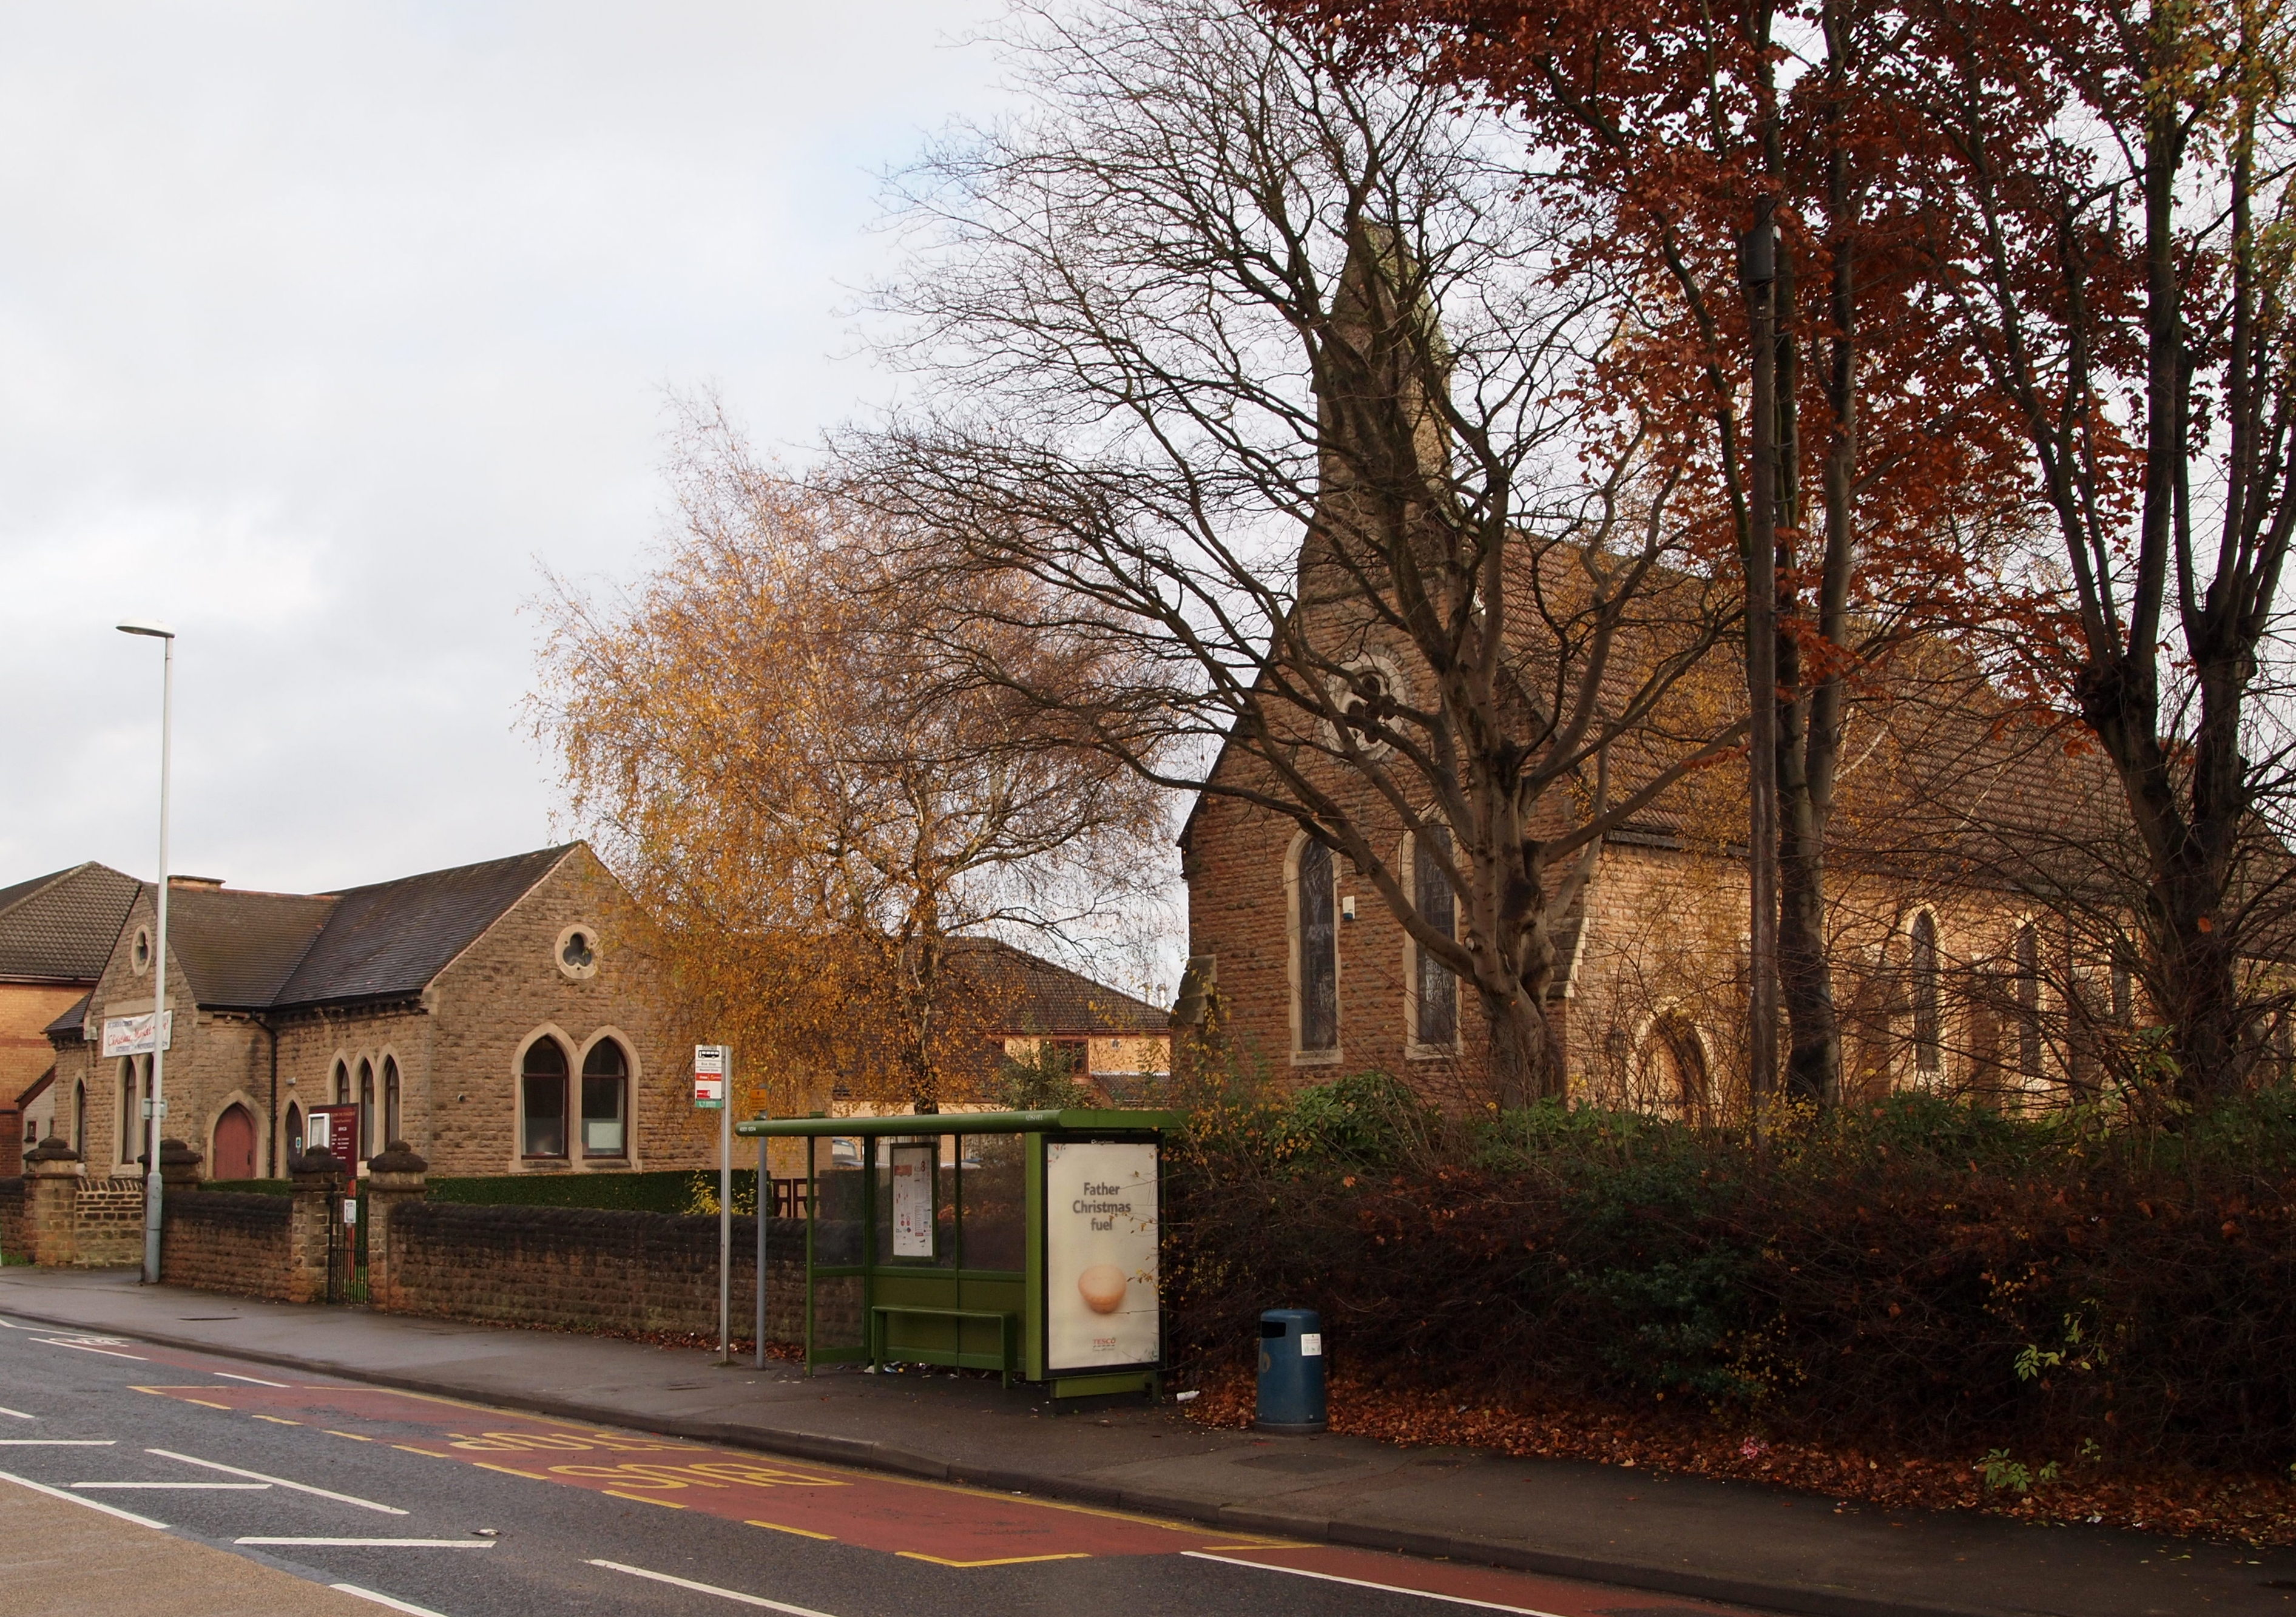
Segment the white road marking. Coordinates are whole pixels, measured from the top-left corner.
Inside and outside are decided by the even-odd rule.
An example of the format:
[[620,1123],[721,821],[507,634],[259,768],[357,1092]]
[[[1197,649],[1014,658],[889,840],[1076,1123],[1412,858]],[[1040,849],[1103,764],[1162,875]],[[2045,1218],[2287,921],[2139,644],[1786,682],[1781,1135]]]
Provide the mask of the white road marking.
[[272,1484],[257,1482],[203,1482],[96,1481],[75,1482],[70,1486],[76,1490],[267,1490]]
[[0,1447],[74,1446],[115,1446],[117,1440],[53,1440],[0,1439]]
[[1513,1605],[1290,1567],[1278,1564],[1256,1562],[1201,1551],[1183,1551],[1182,1555],[1356,1587],[1417,1596],[1454,1605],[1519,1614],[1522,1617],[1557,1617],[1540,1609]]
[[42,1343],[144,1362],[148,1362],[144,1356],[121,1352],[112,1349],[48,1337],[35,1337],[35,1341]]
[[704,1592],[745,1605],[778,1611],[792,1617],[829,1617],[815,1610],[676,1576],[603,1559],[592,1559],[589,1564],[698,1592]]
[[24,1331],[32,1331],[53,1327],[40,1327],[24,1325],[4,1319],[0,1317],[0,1326]]
[[444,1617],[430,1608],[423,1607],[348,1583],[336,1583],[330,1586],[332,1589],[375,1603],[390,1609],[416,1617]]
[[404,1516],[408,1511],[357,1497],[275,1476],[157,1448],[150,1448],[145,1452],[193,1465],[197,1465],[389,1514]]
[[255,1377],[224,1372],[214,1372],[219,1378],[227,1379],[275,1388],[287,1388],[291,1383],[283,1383]]
[[29,1414],[0,1406],[0,1416],[30,1421],[38,1418]]
[[496,1547],[496,1540],[381,1538],[243,1536],[233,1539],[235,1544],[254,1546],[332,1547],[368,1547],[490,1549]]
[[74,1503],[142,1526],[160,1531],[168,1531],[168,1524],[62,1490],[53,1488],[12,1473],[0,1472],[0,1481],[12,1482],[44,1495]]

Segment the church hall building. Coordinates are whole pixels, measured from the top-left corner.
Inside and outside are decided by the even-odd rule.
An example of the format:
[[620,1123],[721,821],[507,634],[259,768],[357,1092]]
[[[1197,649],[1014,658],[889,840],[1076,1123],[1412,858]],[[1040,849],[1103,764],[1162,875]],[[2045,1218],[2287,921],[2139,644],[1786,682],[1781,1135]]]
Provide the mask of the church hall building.
[[104,1054],[105,1023],[152,1011],[156,974],[164,972],[174,1022],[164,1066],[165,1133],[201,1153],[202,1178],[235,1181],[283,1174],[313,1105],[358,1104],[361,1161],[403,1139],[441,1175],[591,1172],[706,1166],[714,1161],[715,1121],[692,1109],[683,1048],[664,1024],[645,964],[627,946],[636,913],[627,891],[585,843],[576,843],[335,892],[306,895],[235,891],[213,879],[171,879],[167,958],[156,957],[154,889],[135,882],[92,986],[45,1028],[53,1061],[48,1129],[79,1152],[91,1174],[132,1172],[144,1151],[137,1123],[151,1085],[150,1055]]

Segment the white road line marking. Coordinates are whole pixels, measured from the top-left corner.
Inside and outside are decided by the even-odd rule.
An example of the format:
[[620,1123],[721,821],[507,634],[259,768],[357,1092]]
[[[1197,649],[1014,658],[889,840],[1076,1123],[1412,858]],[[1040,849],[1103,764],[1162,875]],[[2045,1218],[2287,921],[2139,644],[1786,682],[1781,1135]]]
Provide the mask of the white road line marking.
[[607,1560],[592,1559],[589,1564],[698,1592],[704,1592],[745,1605],[778,1611],[794,1617],[829,1617],[826,1613],[801,1606],[773,1600],[709,1584]]
[[0,1481],[12,1482],[42,1494],[77,1504],[139,1525],[160,1531],[169,1531],[168,1524],[62,1490],[54,1488],[0,1470]]
[[38,1418],[29,1414],[0,1406],[0,1416],[29,1421]]
[[0,1439],[0,1447],[78,1446],[115,1446],[117,1440],[57,1440]]
[[267,1490],[272,1484],[255,1482],[201,1482],[97,1481],[75,1482],[70,1486],[77,1490]]
[[224,1372],[214,1372],[219,1378],[227,1379],[275,1388],[286,1388],[291,1384],[250,1376]]
[[496,1540],[467,1539],[329,1537],[242,1536],[233,1539],[235,1544],[255,1546],[336,1547],[369,1547],[491,1549],[496,1547]]
[[40,1327],[24,1325],[4,1319],[0,1319],[0,1326],[24,1331],[32,1331],[53,1327]]
[[35,1341],[46,1344],[144,1362],[148,1362],[144,1356],[131,1354],[107,1348],[45,1337],[35,1337]]
[[1522,1617],[1556,1617],[1556,1614],[1536,1608],[1524,1607],[1290,1567],[1278,1564],[1255,1562],[1201,1551],[1183,1551],[1184,1556],[1298,1576],[1313,1580],[1417,1596],[1444,1603],[1519,1614]]
[[146,1449],[147,1453],[327,1498],[387,1514],[404,1516],[407,1511],[357,1497],[275,1476],[157,1448]]
[[423,1607],[348,1583],[336,1583],[330,1586],[334,1590],[365,1599],[414,1617],[444,1617],[430,1608]]

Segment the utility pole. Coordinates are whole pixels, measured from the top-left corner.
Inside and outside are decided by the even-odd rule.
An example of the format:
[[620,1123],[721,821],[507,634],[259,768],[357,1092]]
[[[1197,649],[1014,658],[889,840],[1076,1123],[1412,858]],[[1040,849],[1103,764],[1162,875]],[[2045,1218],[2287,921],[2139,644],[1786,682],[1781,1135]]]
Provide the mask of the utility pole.
[[1749,304],[1751,342],[1751,464],[1747,591],[1747,676],[1751,706],[1749,865],[1751,901],[1749,1085],[1755,1129],[1763,1130],[1777,1071],[1778,998],[1778,810],[1776,794],[1776,521],[1780,469],[1775,390],[1775,288],[1777,235],[1771,198],[1757,202],[1754,224],[1742,248],[1741,272]]

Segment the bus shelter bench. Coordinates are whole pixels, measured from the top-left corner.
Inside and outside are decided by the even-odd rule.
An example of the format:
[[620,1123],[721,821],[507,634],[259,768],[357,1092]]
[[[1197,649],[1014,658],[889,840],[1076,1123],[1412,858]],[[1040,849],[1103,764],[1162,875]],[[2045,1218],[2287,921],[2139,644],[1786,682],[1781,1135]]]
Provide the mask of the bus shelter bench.
[[[1012,1371],[1012,1341],[1018,1321],[1016,1314],[1007,1311],[984,1310],[899,1304],[874,1304],[870,1307],[869,1351],[872,1366],[881,1365],[884,1360],[888,1321],[895,1316],[953,1319],[959,1322],[960,1343],[963,1321],[995,1321],[997,1326],[999,1341],[997,1360],[1004,1384],[1009,1388]],[[965,1357],[960,1349],[947,1355],[952,1361],[962,1366]],[[939,1352],[935,1350],[912,1350],[920,1352]]]

